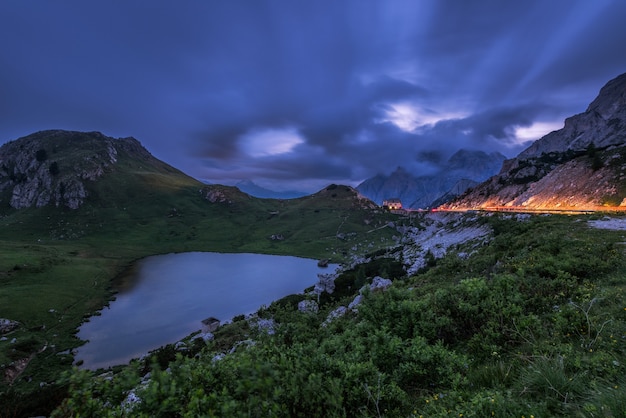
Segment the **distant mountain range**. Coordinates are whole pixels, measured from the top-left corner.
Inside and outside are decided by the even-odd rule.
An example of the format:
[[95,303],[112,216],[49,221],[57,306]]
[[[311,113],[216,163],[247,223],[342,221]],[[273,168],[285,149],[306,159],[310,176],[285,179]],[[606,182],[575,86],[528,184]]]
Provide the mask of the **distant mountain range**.
[[427,208],[435,206],[452,199],[464,192],[467,188],[473,186],[497,173],[506,157],[497,152],[487,153],[482,151],[461,149],[451,156],[447,162],[441,166],[440,170],[435,174],[417,176],[410,173],[402,167],[398,167],[394,172],[389,175],[380,174],[364,181],[357,188],[361,194],[379,204],[385,199],[396,198],[401,200],[404,207],[413,208]]
[[260,198],[285,199],[289,199],[302,197],[308,195],[308,193],[301,192],[297,191],[283,191],[281,192],[268,189],[258,185],[251,180],[243,180],[235,184],[235,188],[236,187],[243,192],[255,197]]
[[599,95],[588,107],[586,111],[566,119],[564,128],[553,132],[536,141],[516,157],[505,162],[500,172],[450,203],[443,205],[444,209],[518,208],[533,209],[588,210],[626,209],[626,74],[622,74],[609,82],[601,89]]

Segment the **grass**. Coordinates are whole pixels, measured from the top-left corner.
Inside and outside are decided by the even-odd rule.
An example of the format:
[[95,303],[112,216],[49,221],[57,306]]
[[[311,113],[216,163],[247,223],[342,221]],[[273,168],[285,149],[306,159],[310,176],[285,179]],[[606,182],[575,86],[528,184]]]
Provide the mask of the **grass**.
[[[494,215],[482,219],[495,231],[492,240],[472,249],[470,257],[458,258],[454,250],[443,259],[435,260],[429,269],[410,277],[402,276],[390,259],[380,258],[353,269],[337,280],[340,292],[333,297],[320,298],[320,313],[303,315],[294,307],[302,296],[283,298],[260,312],[262,317],[275,319],[276,335],[262,335],[242,320],[220,328],[215,340],[183,357],[170,347],[156,353],[160,365],[156,370],[148,364],[121,369],[111,382],[81,374],[75,376],[70,399],[58,416],[87,412],[85,399],[92,399],[92,413],[125,414],[119,406],[126,393],[148,370],[159,374],[141,393],[143,401],[134,413],[150,415],[166,414],[180,415],[213,411],[218,415],[240,416],[250,410],[277,416],[320,416],[372,416],[476,417],[493,416],[623,416],[623,390],[626,359],[623,343],[626,333],[623,232],[590,229],[585,222],[589,217],[537,216],[519,222],[506,216]],[[329,312],[350,302],[361,283],[380,273],[395,280],[389,291],[366,294],[357,314],[351,312],[323,326]],[[216,353],[226,353],[240,341],[256,340],[215,362]],[[456,251],[469,252],[468,244],[460,246]]]
[[[41,402],[41,409],[33,405],[32,392],[42,392],[40,385],[53,383],[71,364],[71,356],[61,354],[81,344],[74,334],[84,319],[99,310],[112,296],[114,278],[136,260],[151,255],[173,252],[195,251],[248,252],[330,259],[334,262],[342,262],[356,244],[363,251],[384,247],[391,241],[392,231],[386,228],[367,233],[394,216],[381,212],[376,214],[357,205],[352,189],[340,186],[314,196],[291,200],[255,199],[226,186],[206,186],[155,160],[138,161],[131,153],[119,152],[117,164],[97,182],[88,183],[89,197],[78,210],[50,207],[17,210],[0,206],[0,317],[18,321],[22,325],[0,342],[0,368],[6,371],[14,367],[16,360],[29,359],[27,366],[17,378],[0,382],[0,404],[8,405],[0,415],[9,415],[8,409],[17,411],[22,405],[34,414],[48,414],[46,404],[60,401],[55,398]],[[206,187],[219,191],[228,197],[229,202],[211,202],[202,197],[201,190]],[[72,160],[58,158],[61,173]],[[47,393],[54,397],[62,396],[62,391],[50,389]],[[279,241],[270,239],[272,234],[281,234],[285,239]],[[347,234],[348,238],[338,240],[337,233]],[[50,161],[58,152],[47,152]],[[15,338],[20,347],[10,343]],[[374,222],[367,226],[365,219]]]

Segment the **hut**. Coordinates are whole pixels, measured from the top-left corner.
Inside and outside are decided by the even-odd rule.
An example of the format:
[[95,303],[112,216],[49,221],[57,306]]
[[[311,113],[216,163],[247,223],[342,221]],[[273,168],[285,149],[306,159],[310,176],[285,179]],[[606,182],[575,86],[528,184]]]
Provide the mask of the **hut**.
[[382,206],[387,209],[390,210],[401,210],[402,208],[402,204],[400,200],[401,199],[393,198],[392,199],[388,199],[384,200]]

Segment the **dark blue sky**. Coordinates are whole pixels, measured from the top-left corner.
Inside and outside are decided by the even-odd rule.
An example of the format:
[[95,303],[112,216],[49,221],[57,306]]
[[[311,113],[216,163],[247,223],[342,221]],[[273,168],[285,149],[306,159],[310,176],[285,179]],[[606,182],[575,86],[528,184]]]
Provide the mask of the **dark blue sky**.
[[157,157],[200,179],[229,184],[247,178],[269,188],[314,191],[331,182],[355,184],[379,172],[388,173],[400,165],[416,172],[427,172],[459,148],[497,150],[512,158],[532,140],[562,126],[564,118],[583,111],[607,81],[626,71],[626,2],[618,0],[482,1],[448,0],[291,0],[83,1],[4,0],[0,4],[0,144],[43,129],[96,130],[115,137],[135,136]]

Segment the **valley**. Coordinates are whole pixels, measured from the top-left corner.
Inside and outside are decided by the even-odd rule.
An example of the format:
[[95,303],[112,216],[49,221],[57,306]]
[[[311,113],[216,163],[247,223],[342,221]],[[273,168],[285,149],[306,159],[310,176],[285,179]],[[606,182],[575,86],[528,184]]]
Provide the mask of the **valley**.
[[[624,203],[626,199],[626,145],[624,137],[626,74],[608,83],[586,111],[567,120],[563,129],[545,136],[519,155],[503,163],[500,172],[455,197],[448,178],[432,199],[452,198],[431,211],[388,211],[346,185],[331,184],[313,194],[293,199],[257,199],[234,187],[204,184],[155,158],[134,138],[111,138],[97,132],[41,131],[0,147],[0,371],[0,416],[346,416],[617,416],[625,410],[626,340]],[[153,255],[188,252],[247,253],[298,256],[342,265],[339,271],[304,290],[272,302],[252,314],[240,315],[207,334],[192,334],[128,364],[94,371],[76,369],[72,352],[83,343],[76,335],[79,326],[115,298],[114,283],[140,260]],[[460,161],[474,154],[466,152],[456,157]]]

